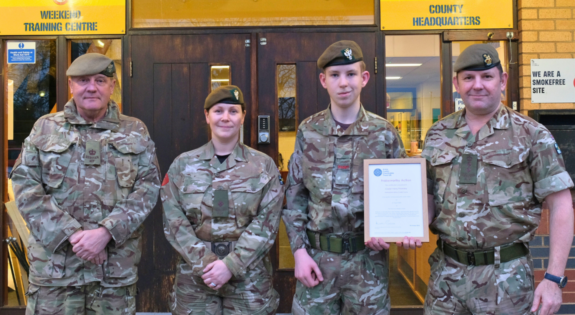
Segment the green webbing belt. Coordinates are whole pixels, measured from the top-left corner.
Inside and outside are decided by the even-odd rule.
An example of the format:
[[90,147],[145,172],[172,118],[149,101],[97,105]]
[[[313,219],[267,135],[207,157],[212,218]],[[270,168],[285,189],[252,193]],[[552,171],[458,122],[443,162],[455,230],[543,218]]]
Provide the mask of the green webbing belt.
[[[486,265],[490,265],[495,263],[494,253],[493,249],[482,251],[470,251],[460,250],[453,247],[440,240],[437,243],[439,248],[443,247],[443,251],[445,255],[463,264],[477,266]],[[500,248],[500,261],[503,263],[525,256],[529,254],[529,249],[522,243],[512,243],[514,244]]]
[[[337,253],[344,253],[347,251],[350,253],[354,253],[365,249],[364,238],[364,234],[344,235],[322,234],[307,230],[307,234],[312,248]],[[316,240],[316,235],[319,235],[320,245],[318,248]]]

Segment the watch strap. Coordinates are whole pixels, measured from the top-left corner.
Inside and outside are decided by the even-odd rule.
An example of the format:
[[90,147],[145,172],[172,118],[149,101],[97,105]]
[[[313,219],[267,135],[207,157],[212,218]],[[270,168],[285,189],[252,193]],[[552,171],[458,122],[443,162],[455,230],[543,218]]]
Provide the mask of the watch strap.
[[562,288],[566,285],[567,279],[565,276],[561,277],[550,274],[546,272],[544,276],[545,279],[549,280],[558,284],[560,288]]

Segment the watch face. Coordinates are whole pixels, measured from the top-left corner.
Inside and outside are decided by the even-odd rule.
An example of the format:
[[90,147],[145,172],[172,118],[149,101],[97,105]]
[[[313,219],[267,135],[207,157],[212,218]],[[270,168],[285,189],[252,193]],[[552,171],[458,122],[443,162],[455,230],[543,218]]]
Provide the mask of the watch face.
[[563,288],[566,286],[568,279],[567,277],[563,277],[562,279],[561,277],[561,280],[559,284],[560,287]]

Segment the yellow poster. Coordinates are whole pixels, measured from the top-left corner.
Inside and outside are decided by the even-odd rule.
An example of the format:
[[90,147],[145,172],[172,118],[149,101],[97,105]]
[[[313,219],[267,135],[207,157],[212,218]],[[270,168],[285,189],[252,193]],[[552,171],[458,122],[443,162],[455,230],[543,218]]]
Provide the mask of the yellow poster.
[[470,29],[513,28],[513,0],[499,0],[499,1],[487,0],[380,0],[381,20],[381,30],[445,30]]
[[84,35],[107,34],[125,34],[126,0],[0,0],[0,35]]

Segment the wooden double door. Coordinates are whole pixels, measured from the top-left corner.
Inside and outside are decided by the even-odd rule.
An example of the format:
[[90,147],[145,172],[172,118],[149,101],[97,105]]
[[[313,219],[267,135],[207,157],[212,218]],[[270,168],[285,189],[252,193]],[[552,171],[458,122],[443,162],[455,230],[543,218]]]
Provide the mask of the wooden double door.
[[[193,35],[130,35],[130,59],[132,67],[129,85],[129,96],[124,112],[140,119],[146,124],[157,149],[157,155],[163,177],[173,161],[179,154],[201,146],[209,140],[209,132],[203,113],[204,100],[213,87],[222,84],[238,85],[244,94],[247,110],[243,133],[243,142],[271,156],[278,162],[279,151],[278,147],[279,127],[278,65],[291,65],[295,73],[295,119],[298,124],[305,118],[327,107],[330,98],[317,79],[320,72],[316,65],[317,58],[333,42],[344,39],[355,40],[362,48],[367,69],[371,74],[371,80],[362,92],[361,99],[367,110],[383,115],[385,108],[385,97],[376,97],[379,77],[374,73],[376,52],[376,32],[360,33],[261,33]],[[172,289],[178,255],[166,240],[163,231],[161,201],[145,222],[143,253],[139,271],[137,312],[168,312],[168,297]],[[279,245],[276,241],[276,246],[270,251],[274,268],[274,285],[281,295],[280,313],[289,313],[295,286],[293,269],[280,267]],[[257,144],[257,115],[270,115],[270,144]],[[227,70],[225,79],[221,77],[222,69]],[[284,157],[286,165],[289,157]]]

